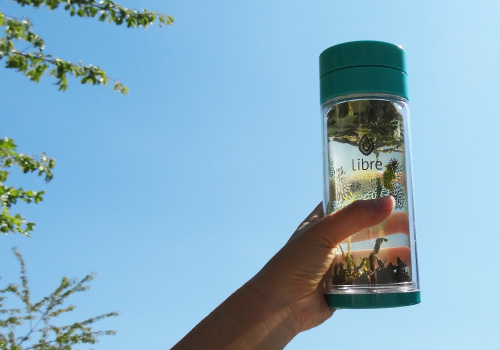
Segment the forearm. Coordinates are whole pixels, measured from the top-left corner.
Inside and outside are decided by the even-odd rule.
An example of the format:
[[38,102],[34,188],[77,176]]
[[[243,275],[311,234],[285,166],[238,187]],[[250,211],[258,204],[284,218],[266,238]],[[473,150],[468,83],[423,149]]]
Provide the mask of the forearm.
[[262,294],[250,281],[234,293],[201,322],[176,345],[172,350],[189,350],[193,349],[214,350],[224,350],[228,349],[243,350],[257,349],[262,350],[268,350],[283,349],[298,332],[298,328],[293,314],[288,306],[271,297],[272,293]]

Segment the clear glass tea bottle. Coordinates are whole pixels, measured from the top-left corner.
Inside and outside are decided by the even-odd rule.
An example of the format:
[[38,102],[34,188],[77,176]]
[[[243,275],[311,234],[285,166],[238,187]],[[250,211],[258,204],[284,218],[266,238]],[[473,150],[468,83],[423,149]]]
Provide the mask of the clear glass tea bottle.
[[373,41],[358,41],[336,45],[324,51],[320,56],[320,89],[323,123],[324,147],[324,177],[325,181],[324,208],[326,214],[330,214],[357,200],[366,200],[391,195],[395,200],[394,210],[387,219],[380,224],[358,232],[339,244],[327,281],[326,298],[331,308],[375,308],[413,305],[420,302],[413,203],[409,130],[409,113],[405,56],[403,49],[393,44]]

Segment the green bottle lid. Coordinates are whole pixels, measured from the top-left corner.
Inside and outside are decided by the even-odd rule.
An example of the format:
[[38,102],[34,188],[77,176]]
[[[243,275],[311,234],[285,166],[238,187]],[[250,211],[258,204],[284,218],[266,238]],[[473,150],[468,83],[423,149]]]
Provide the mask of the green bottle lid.
[[333,46],[320,53],[320,96],[321,104],[331,99],[345,95],[360,93],[388,94],[400,96],[408,100],[407,78],[405,58],[405,51],[399,46],[381,41],[354,41]]
[[408,306],[417,304],[421,302],[420,291],[411,291],[413,292],[389,293],[356,294],[326,294],[325,296],[330,308],[339,309],[364,309],[387,308]]

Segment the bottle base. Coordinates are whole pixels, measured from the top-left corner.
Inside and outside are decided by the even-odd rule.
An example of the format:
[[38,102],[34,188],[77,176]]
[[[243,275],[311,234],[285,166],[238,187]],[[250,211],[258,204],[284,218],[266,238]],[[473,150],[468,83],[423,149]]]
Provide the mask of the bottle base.
[[409,306],[418,304],[421,301],[420,296],[420,291],[414,291],[410,292],[390,293],[351,294],[325,294],[326,299],[330,308],[339,309],[363,309],[386,308]]

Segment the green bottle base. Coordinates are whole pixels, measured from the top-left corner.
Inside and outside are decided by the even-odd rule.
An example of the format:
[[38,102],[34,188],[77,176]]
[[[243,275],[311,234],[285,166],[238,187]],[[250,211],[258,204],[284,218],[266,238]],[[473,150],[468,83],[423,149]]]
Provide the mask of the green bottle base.
[[413,291],[415,292],[392,293],[355,294],[326,294],[326,299],[330,308],[339,309],[363,309],[386,308],[409,306],[420,303],[420,291]]

